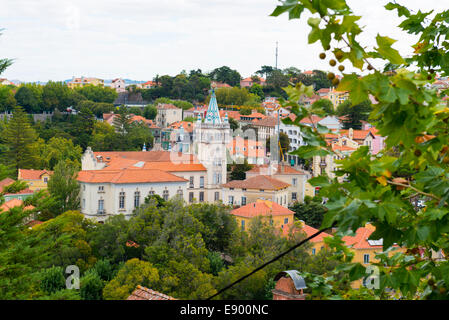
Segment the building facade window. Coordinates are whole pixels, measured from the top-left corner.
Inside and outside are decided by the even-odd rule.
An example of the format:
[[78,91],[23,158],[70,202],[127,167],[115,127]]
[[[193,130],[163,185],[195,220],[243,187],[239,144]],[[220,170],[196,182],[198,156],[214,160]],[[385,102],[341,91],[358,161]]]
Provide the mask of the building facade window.
[[219,194],[219,192],[215,192],[214,196],[214,200],[217,201],[220,199]]
[[298,193],[294,192],[292,194],[292,200],[295,201],[297,200],[297,194]]
[[364,264],[368,264],[370,261],[370,255],[368,254],[364,254],[363,258],[364,260]]
[[194,198],[194,193],[193,192],[189,192],[189,202],[192,203]]
[[101,199],[99,200],[98,201],[98,213],[100,214],[104,213],[104,201],[105,200]]
[[190,176],[189,181],[189,188],[194,188],[194,177],[192,176]]
[[312,248],[312,255],[315,255],[316,253],[316,249],[314,248]]
[[288,224],[288,218],[285,218],[284,220],[284,224]]
[[200,179],[200,188],[204,188],[204,176],[201,176]]
[[228,201],[229,199],[228,203],[230,204],[234,204],[234,196],[229,196]]
[[169,192],[168,190],[164,190],[163,193],[163,199],[166,201],[168,201],[169,197]]
[[104,186],[98,186],[98,192],[104,192]]
[[86,206],[85,203],[86,202],[85,199],[82,199],[82,209],[85,209]]
[[199,194],[199,200],[200,202],[204,202],[204,193],[202,190]]
[[241,199],[241,204],[242,206],[246,205],[246,197],[243,196]]
[[183,196],[183,190],[182,189],[178,189],[177,191],[177,195],[182,198]]
[[140,206],[140,192],[138,191],[137,190],[134,194],[134,207],[137,208]]
[[119,209],[124,209],[125,207],[125,192],[120,192],[119,195]]
[[241,228],[244,232],[245,228],[245,220],[241,220]]
[[293,186],[297,186],[297,178],[293,178],[292,180],[292,184]]

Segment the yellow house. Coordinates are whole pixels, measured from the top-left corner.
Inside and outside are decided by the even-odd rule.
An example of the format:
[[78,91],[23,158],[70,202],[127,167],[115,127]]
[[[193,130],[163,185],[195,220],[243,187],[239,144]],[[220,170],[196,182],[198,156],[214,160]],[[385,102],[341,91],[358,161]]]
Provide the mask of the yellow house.
[[[360,263],[365,266],[378,262],[378,259],[375,258],[376,254],[383,252],[383,243],[382,239],[378,240],[368,240],[371,234],[375,231],[375,227],[370,224],[365,225],[367,226],[357,229],[355,236],[346,236],[342,238],[346,245],[352,249],[354,253],[354,257],[352,262],[356,263]],[[403,252],[407,249],[396,246],[396,250],[395,250],[389,254],[392,255],[398,252]],[[356,281],[351,285],[355,288],[362,286],[362,281]]]
[[[326,237],[331,236],[330,234],[323,232],[317,236],[310,240],[311,246],[309,253],[313,255],[317,254],[319,251],[327,246],[324,241],[325,236]],[[302,231],[309,237],[319,231],[319,230],[308,225],[303,222],[305,221],[301,221],[301,231]]]
[[19,169],[18,174],[18,180],[24,181],[27,182],[29,189],[34,191],[38,190],[47,189],[47,184],[50,177],[53,173],[53,171],[47,170],[22,169]]
[[104,87],[104,80],[102,79],[90,77],[91,78],[80,77],[82,78],[77,78],[73,77],[72,80],[67,83],[67,85],[69,88],[82,87],[86,85],[92,85],[97,86]]
[[349,99],[349,92],[347,91],[338,91],[333,88],[331,88],[331,89],[328,93],[324,98],[326,98],[330,100],[332,102],[335,109],[341,104],[347,100]]
[[282,229],[286,229],[288,225],[292,224],[294,220],[294,212],[274,202],[267,200],[260,200],[260,199],[239,208],[232,210],[230,214],[234,215],[240,228],[244,231],[248,230],[249,223],[253,218],[261,216],[269,220],[270,223]]

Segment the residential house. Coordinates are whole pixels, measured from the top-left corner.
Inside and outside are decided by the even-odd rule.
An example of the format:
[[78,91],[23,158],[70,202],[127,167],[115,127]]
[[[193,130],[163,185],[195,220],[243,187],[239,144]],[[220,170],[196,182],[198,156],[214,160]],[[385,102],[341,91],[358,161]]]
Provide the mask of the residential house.
[[24,181],[28,184],[28,188],[33,191],[43,190],[47,188],[48,181],[53,173],[53,171],[47,170],[22,169],[18,169],[18,180]]
[[78,87],[82,87],[86,85],[92,85],[97,86],[104,87],[104,80],[102,79],[91,77],[84,77],[78,78],[72,77],[72,80],[67,83],[68,87],[73,89],[74,88]]
[[126,92],[126,84],[124,80],[120,78],[115,78],[117,79],[113,79],[110,85],[110,87],[114,89],[118,92]]
[[259,85],[264,86],[266,85],[266,81],[264,78],[258,77],[258,79],[256,82],[252,77],[248,77],[246,78],[241,80],[240,83],[240,87],[245,88],[246,86],[246,88],[250,87],[254,84],[261,84]]
[[236,136],[228,143],[227,148],[229,154],[233,162],[238,163],[244,163],[245,158],[249,164],[256,164],[260,165],[265,163],[266,156],[265,141],[261,140],[246,139],[240,136]]
[[[375,257],[377,253],[383,252],[383,239],[373,240],[368,239],[375,230],[375,227],[371,224],[367,224],[363,227],[357,229],[354,236],[346,236],[341,239],[345,242],[345,245],[352,249],[354,253],[354,257],[352,262],[356,263],[360,263],[365,266],[378,262],[378,259]],[[398,252],[405,252],[406,248],[402,248],[396,245],[392,245],[395,250],[389,253],[390,256]],[[350,285],[355,288],[359,287],[363,285],[363,281],[355,281]]]
[[180,108],[178,108],[172,104],[159,104],[156,106],[157,110],[157,115],[155,119],[156,123],[157,126],[161,128],[165,128],[169,126],[171,124],[178,121],[182,121],[183,116],[182,118],[183,110]]
[[183,120],[188,117],[191,118],[198,119],[198,115],[199,117],[200,115],[201,119],[204,119],[207,112],[208,106],[206,105],[202,106],[195,106],[187,110],[184,110],[183,113]]
[[287,204],[291,204],[297,201],[303,202],[304,198],[306,194],[306,188],[307,180],[311,178],[311,174],[305,171],[299,170],[287,165],[280,164],[278,165],[263,165],[255,166],[250,170],[246,172],[246,179],[250,178],[255,177],[259,175],[265,175],[270,176],[276,179],[285,183],[289,184],[288,191]]
[[14,83],[5,78],[0,78],[0,85],[15,85]]
[[149,89],[157,86],[156,82],[152,81],[148,81],[137,85],[138,88],[147,89]]
[[235,217],[238,225],[243,231],[248,231],[251,221],[256,217],[261,217],[274,226],[283,230],[288,230],[288,227],[293,224],[294,220],[294,212],[283,206],[282,206],[275,202],[268,200],[264,200],[258,199],[254,202],[249,203],[231,211],[230,214]]
[[[17,199],[12,199],[5,202],[1,205],[0,206],[0,213],[8,211],[16,207],[22,207],[25,211],[28,210],[33,210],[36,208],[35,207],[31,205],[25,206],[23,200]],[[26,221],[29,221],[29,219],[26,219]]]
[[275,130],[277,122],[277,118],[268,116],[270,117],[265,117],[261,119],[254,119],[249,126],[249,128],[253,128],[256,132],[257,139],[262,142],[265,143],[267,139],[271,137],[275,134]]
[[[131,113],[130,115],[129,113],[129,118],[131,123],[136,123],[143,124],[148,127],[151,131],[153,136],[155,139],[155,141],[159,139],[160,138],[160,134],[161,128],[157,126],[153,120],[147,119],[141,116],[136,115]],[[103,114],[103,121],[108,123],[108,124],[112,125],[114,124],[114,120],[117,115],[112,112],[113,113],[107,113]]]
[[222,185],[223,200],[226,204],[240,206],[246,205],[247,203],[254,202],[258,199],[269,200],[284,206],[288,206],[288,187],[291,185],[267,175],[259,175],[257,176],[251,177],[244,180],[234,180]]

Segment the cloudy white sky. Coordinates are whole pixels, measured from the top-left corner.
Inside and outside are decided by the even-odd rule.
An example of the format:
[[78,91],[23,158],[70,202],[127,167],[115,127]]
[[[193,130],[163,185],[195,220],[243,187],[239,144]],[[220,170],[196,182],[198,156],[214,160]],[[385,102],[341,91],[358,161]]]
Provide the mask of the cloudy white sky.
[[[277,4],[276,0],[58,0],[1,0],[0,27],[5,29],[0,37],[0,57],[14,58],[16,63],[0,76],[23,81],[41,81],[69,79],[73,76],[92,76],[108,79],[119,77],[140,80],[151,80],[157,74],[175,75],[181,71],[199,68],[206,72],[223,65],[236,69],[244,76],[249,76],[259,69],[261,65],[275,65],[275,43],[279,41],[279,53],[278,68],[294,66],[302,70],[315,68],[328,69],[328,65],[317,57],[321,51],[318,45],[307,45],[307,35],[310,29],[305,20],[288,20],[286,15],[276,18],[269,16]],[[400,23],[395,14],[382,9],[387,0],[347,0],[356,13],[363,16],[362,24],[366,26],[366,34],[361,39],[364,45],[373,45],[372,39],[379,33],[399,40],[395,47],[406,53],[413,39],[394,27]],[[401,2],[415,10],[443,10],[447,8],[446,0],[405,0]]]

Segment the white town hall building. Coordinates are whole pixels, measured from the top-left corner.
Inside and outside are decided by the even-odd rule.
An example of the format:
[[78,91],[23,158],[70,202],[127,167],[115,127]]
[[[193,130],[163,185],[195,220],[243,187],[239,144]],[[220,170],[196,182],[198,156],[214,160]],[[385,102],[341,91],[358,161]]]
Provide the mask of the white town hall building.
[[222,200],[221,185],[226,183],[226,169],[227,165],[226,148],[230,138],[230,127],[227,116],[222,120],[219,115],[214,89],[211,98],[204,121],[199,117],[195,124],[193,145],[180,141],[176,151],[138,151],[116,152],[93,152],[89,146],[81,158],[82,168],[77,178],[81,188],[81,211],[86,217],[102,221],[113,215],[122,214],[129,218],[132,214],[134,209],[140,205],[148,195],[156,194],[167,200],[176,196],[180,197],[189,204],[195,201],[204,202],[212,202]]

